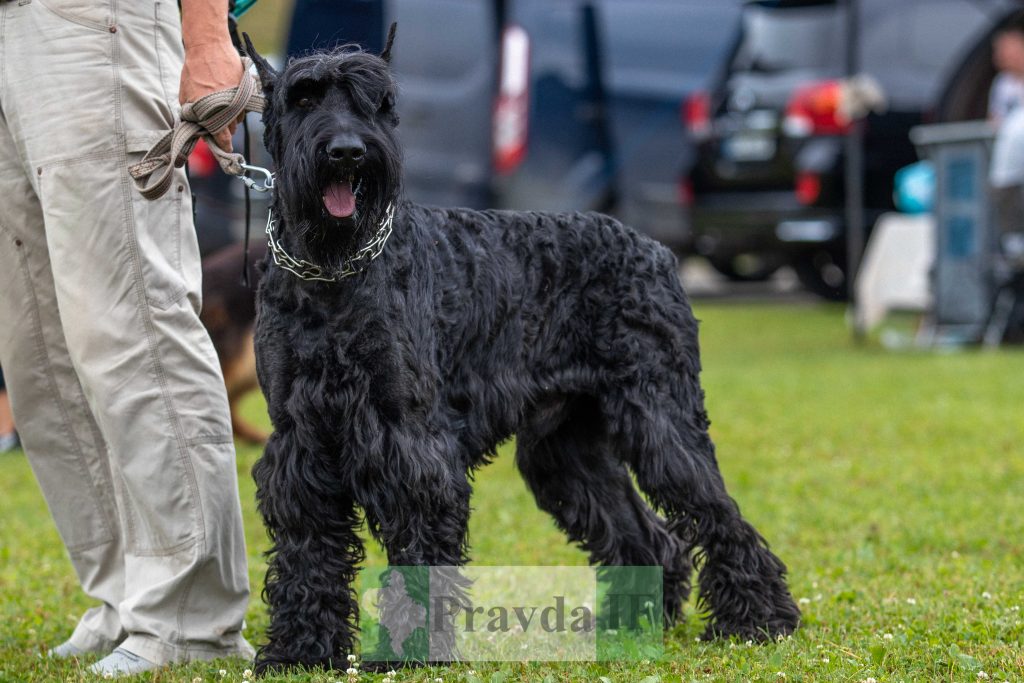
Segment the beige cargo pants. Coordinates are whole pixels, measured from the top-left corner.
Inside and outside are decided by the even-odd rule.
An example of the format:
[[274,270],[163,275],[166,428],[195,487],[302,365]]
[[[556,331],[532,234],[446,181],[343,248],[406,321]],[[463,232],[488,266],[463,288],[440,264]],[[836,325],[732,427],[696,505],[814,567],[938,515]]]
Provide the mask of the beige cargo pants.
[[252,653],[240,633],[249,591],[231,428],[224,387],[212,345],[199,319],[200,261],[191,218],[190,194],[183,172],[165,197],[151,203],[137,194],[125,169],[173,122],[183,55],[175,0],[0,0],[0,358],[25,450],[85,592],[102,604],[84,614],[71,640],[82,649],[110,648],[116,643],[156,663]]

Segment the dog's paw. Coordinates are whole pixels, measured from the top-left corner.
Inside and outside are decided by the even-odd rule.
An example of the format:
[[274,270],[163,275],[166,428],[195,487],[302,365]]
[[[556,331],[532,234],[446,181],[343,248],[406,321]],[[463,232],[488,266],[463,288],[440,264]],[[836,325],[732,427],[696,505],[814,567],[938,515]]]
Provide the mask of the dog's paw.
[[293,658],[263,650],[258,650],[253,667],[254,677],[258,678],[283,675],[306,669],[322,668],[329,671],[332,667],[330,662],[310,663],[299,662]]
[[253,674],[255,678],[262,678],[268,676],[282,675],[296,668],[297,664],[280,661],[274,661],[263,659],[258,657],[253,666]]
[[731,623],[723,621],[714,621],[708,624],[700,639],[704,641],[734,637],[742,641],[751,641],[757,643],[765,643],[792,635],[799,625],[799,612],[795,615],[785,614],[759,625],[747,623]]
[[368,659],[365,659],[360,662],[360,669],[366,672],[373,673],[386,673],[393,670],[416,668],[424,667],[426,662],[404,660],[392,661],[381,659],[373,659],[373,654],[367,654]]

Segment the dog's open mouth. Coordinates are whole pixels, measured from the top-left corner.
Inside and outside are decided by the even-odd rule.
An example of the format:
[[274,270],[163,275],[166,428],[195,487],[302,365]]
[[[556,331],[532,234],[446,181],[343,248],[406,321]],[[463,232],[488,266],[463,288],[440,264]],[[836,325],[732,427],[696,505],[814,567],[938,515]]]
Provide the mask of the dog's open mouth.
[[323,199],[324,205],[329,214],[336,218],[351,218],[356,210],[356,195],[359,189],[358,185],[354,184],[354,176],[347,179],[332,181],[323,189]]

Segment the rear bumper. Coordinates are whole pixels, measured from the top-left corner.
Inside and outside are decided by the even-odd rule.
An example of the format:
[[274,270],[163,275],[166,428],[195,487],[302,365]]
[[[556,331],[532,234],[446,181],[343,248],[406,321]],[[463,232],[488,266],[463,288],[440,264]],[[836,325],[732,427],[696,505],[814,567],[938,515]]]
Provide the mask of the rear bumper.
[[675,250],[688,249],[692,243],[692,233],[689,209],[681,203],[679,186],[673,184],[648,182],[635,185],[627,185],[622,188],[616,212],[622,221],[644,234]]
[[697,252],[709,256],[721,256],[755,252],[785,253],[806,250],[808,246],[835,243],[843,238],[843,209],[832,207],[807,207],[798,202],[792,191],[765,191],[763,192],[708,193],[697,195],[692,216],[694,246]]

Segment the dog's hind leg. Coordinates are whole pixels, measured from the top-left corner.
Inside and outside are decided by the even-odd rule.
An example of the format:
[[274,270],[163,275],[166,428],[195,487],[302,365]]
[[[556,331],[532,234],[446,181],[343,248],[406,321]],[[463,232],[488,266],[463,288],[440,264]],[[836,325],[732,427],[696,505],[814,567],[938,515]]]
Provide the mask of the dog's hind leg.
[[670,527],[683,538],[693,539],[700,548],[697,558],[703,560],[699,575],[701,603],[710,611],[705,638],[736,635],[744,639],[762,640],[792,633],[798,625],[800,613],[784,581],[786,567],[768,548],[766,541],[741,515],[738,506],[728,494],[718,468],[702,403],[702,394],[695,378],[662,393],[650,385],[623,394],[604,396],[603,412],[608,418],[620,447],[628,454],[639,485],[655,506],[667,515]]
[[363,560],[364,550],[357,532],[362,520],[355,503],[339,479],[338,470],[327,458],[301,449],[290,433],[275,432],[268,442],[264,455],[253,468],[259,510],[272,541],[263,596],[269,612],[268,642],[259,649],[255,666],[257,673],[286,669],[295,666],[347,669],[346,655],[353,652],[359,605],[353,587],[358,564]]
[[682,606],[688,598],[692,568],[688,545],[667,530],[665,523],[639,495],[625,466],[612,449],[593,400],[581,397],[537,411],[533,420],[518,431],[516,462],[540,508],[552,515],[560,529],[589,553],[591,563],[609,566],[663,566],[664,614],[670,624],[681,616]]

